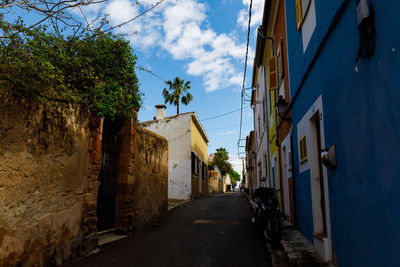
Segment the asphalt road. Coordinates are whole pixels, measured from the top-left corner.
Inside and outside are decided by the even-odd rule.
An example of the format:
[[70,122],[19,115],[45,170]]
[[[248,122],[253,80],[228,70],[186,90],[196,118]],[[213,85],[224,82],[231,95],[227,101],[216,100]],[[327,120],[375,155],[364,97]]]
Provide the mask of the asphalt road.
[[237,192],[220,195],[212,195],[188,202],[183,205],[172,210],[155,222],[149,225],[134,231],[132,235],[124,239],[102,246],[99,253],[87,257],[74,262],[69,266],[186,266],[270,266],[271,262],[263,237],[251,223],[252,213],[246,197],[242,194]]

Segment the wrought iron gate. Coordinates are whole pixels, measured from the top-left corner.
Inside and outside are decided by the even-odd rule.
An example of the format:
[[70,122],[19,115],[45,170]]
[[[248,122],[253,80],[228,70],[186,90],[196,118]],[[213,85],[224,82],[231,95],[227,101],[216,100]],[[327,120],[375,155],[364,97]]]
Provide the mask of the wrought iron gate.
[[114,228],[115,220],[116,192],[117,182],[120,140],[120,127],[118,123],[105,119],[103,127],[101,158],[101,165],[99,175],[99,180],[100,184],[99,189],[97,203],[97,223],[98,231],[102,231]]

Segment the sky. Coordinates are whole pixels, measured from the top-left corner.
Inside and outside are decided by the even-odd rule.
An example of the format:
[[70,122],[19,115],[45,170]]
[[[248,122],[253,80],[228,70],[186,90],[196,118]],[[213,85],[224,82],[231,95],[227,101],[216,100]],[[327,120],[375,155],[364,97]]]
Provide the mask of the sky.
[[[241,174],[242,162],[238,155],[238,146],[240,118],[241,94],[245,61],[247,36],[249,0],[165,0],[153,9],[144,15],[121,27],[116,28],[113,32],[124,34],[124,38],[130,41],[131,46],[137,57],[137,65],[152,71],[157,77],[145,71],[136,70],[140,85],[140,90],[143,94],[143,104],[139,112],[139,121],[151,120],[155,115],[155,105],[165,103],[161,93],[165,85],[164,80],[171,80],[178,76],[186,81],[191,81],[191,93],[194,99],[188,106],[180,105],[180,113],[195,111],[209,138],[208,154],[215,152],[217,148],[223,147],[228,150],[234,169]],[[100,4],[92,5],[76,11],[76,15],[89,21],[98,16],[108,14],[110,27],[127,21],[155,5],[160,0],[144,0],[140,1],[124,0],[109,0]],[[254,55],[256,36],[256,29],[261,22],[264,0],[253,0],[253,7],[247,72],[245,88],[251,87],[252,67]],[[241,138],[245,138],[253,128],[252,110],[246,101],[243,111],[243,123]],[[176,106],[167,105],[167,116],[176,115]],[[245,145],[245,141],[241,141],[241,145]]]

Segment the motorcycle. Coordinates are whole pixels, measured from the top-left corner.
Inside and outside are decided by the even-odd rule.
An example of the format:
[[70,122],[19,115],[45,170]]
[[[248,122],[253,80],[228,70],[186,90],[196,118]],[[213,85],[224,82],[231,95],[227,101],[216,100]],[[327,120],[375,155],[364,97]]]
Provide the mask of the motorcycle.
[[256,212],[255,216],[253,220],[258,226],[262,227],[264,236],[268,241],[277,241],[280,239],[281,233],[280,210],[278,196],[278,192],[275,188],[259,187],[254,190],[253,200],[256,205]]

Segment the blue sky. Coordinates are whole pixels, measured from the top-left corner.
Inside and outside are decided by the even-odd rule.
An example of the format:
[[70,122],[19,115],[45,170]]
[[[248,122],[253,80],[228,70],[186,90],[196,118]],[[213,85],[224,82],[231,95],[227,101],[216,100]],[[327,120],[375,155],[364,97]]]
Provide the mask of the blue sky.
[[[239,109],[241,102],[240,94],[242,85],[246,47],[249,0],[216,0],[212,1],[194,0],[164,0],[161,4],[145,15],[115,30],[115,32],[125,34],[138,58],[137,64],[148,69],[167,80],[172,79],[178,76],[185,80],[190,80],[192,84],[191,92],[194,98],[188,106],[181,105],[180,112],[195,111],[207,132],[210,140],[208,152],[213,153],[218,147],[225,147],[232,158],[232,163],[237,171],[241,172],[241,161],[237,157],[237,142],[239,137],[240,111],[215,119],[207,119]],[[88,21],[100,14],[109,14],[108,18],[112,26],[129,20],[154,5],[159,0],[146,0],[138,1],[124,0],[109,0],[102,3],[86,7],[82,10]],[[161,93],[165,85],[162,80],[146,72],[137,70],[137,74],[140,82],[140,89],[143,94],[143,106],[139,112],[139,121],[151,120],[155,115],[155,105],[164,103]],[[250,87],[256,36],[255,32],[256,28],[261,22],[264,0],[254,0],[249,52],[246,87]],[[246,136],[253,127],[252,112],[251,108],[244,108],[243,113],[243,122],[242,139]],[[167,105],[167,116],[176,115],[176,107]],[[82,19],[82,12],[76,10],[76,16]]]

